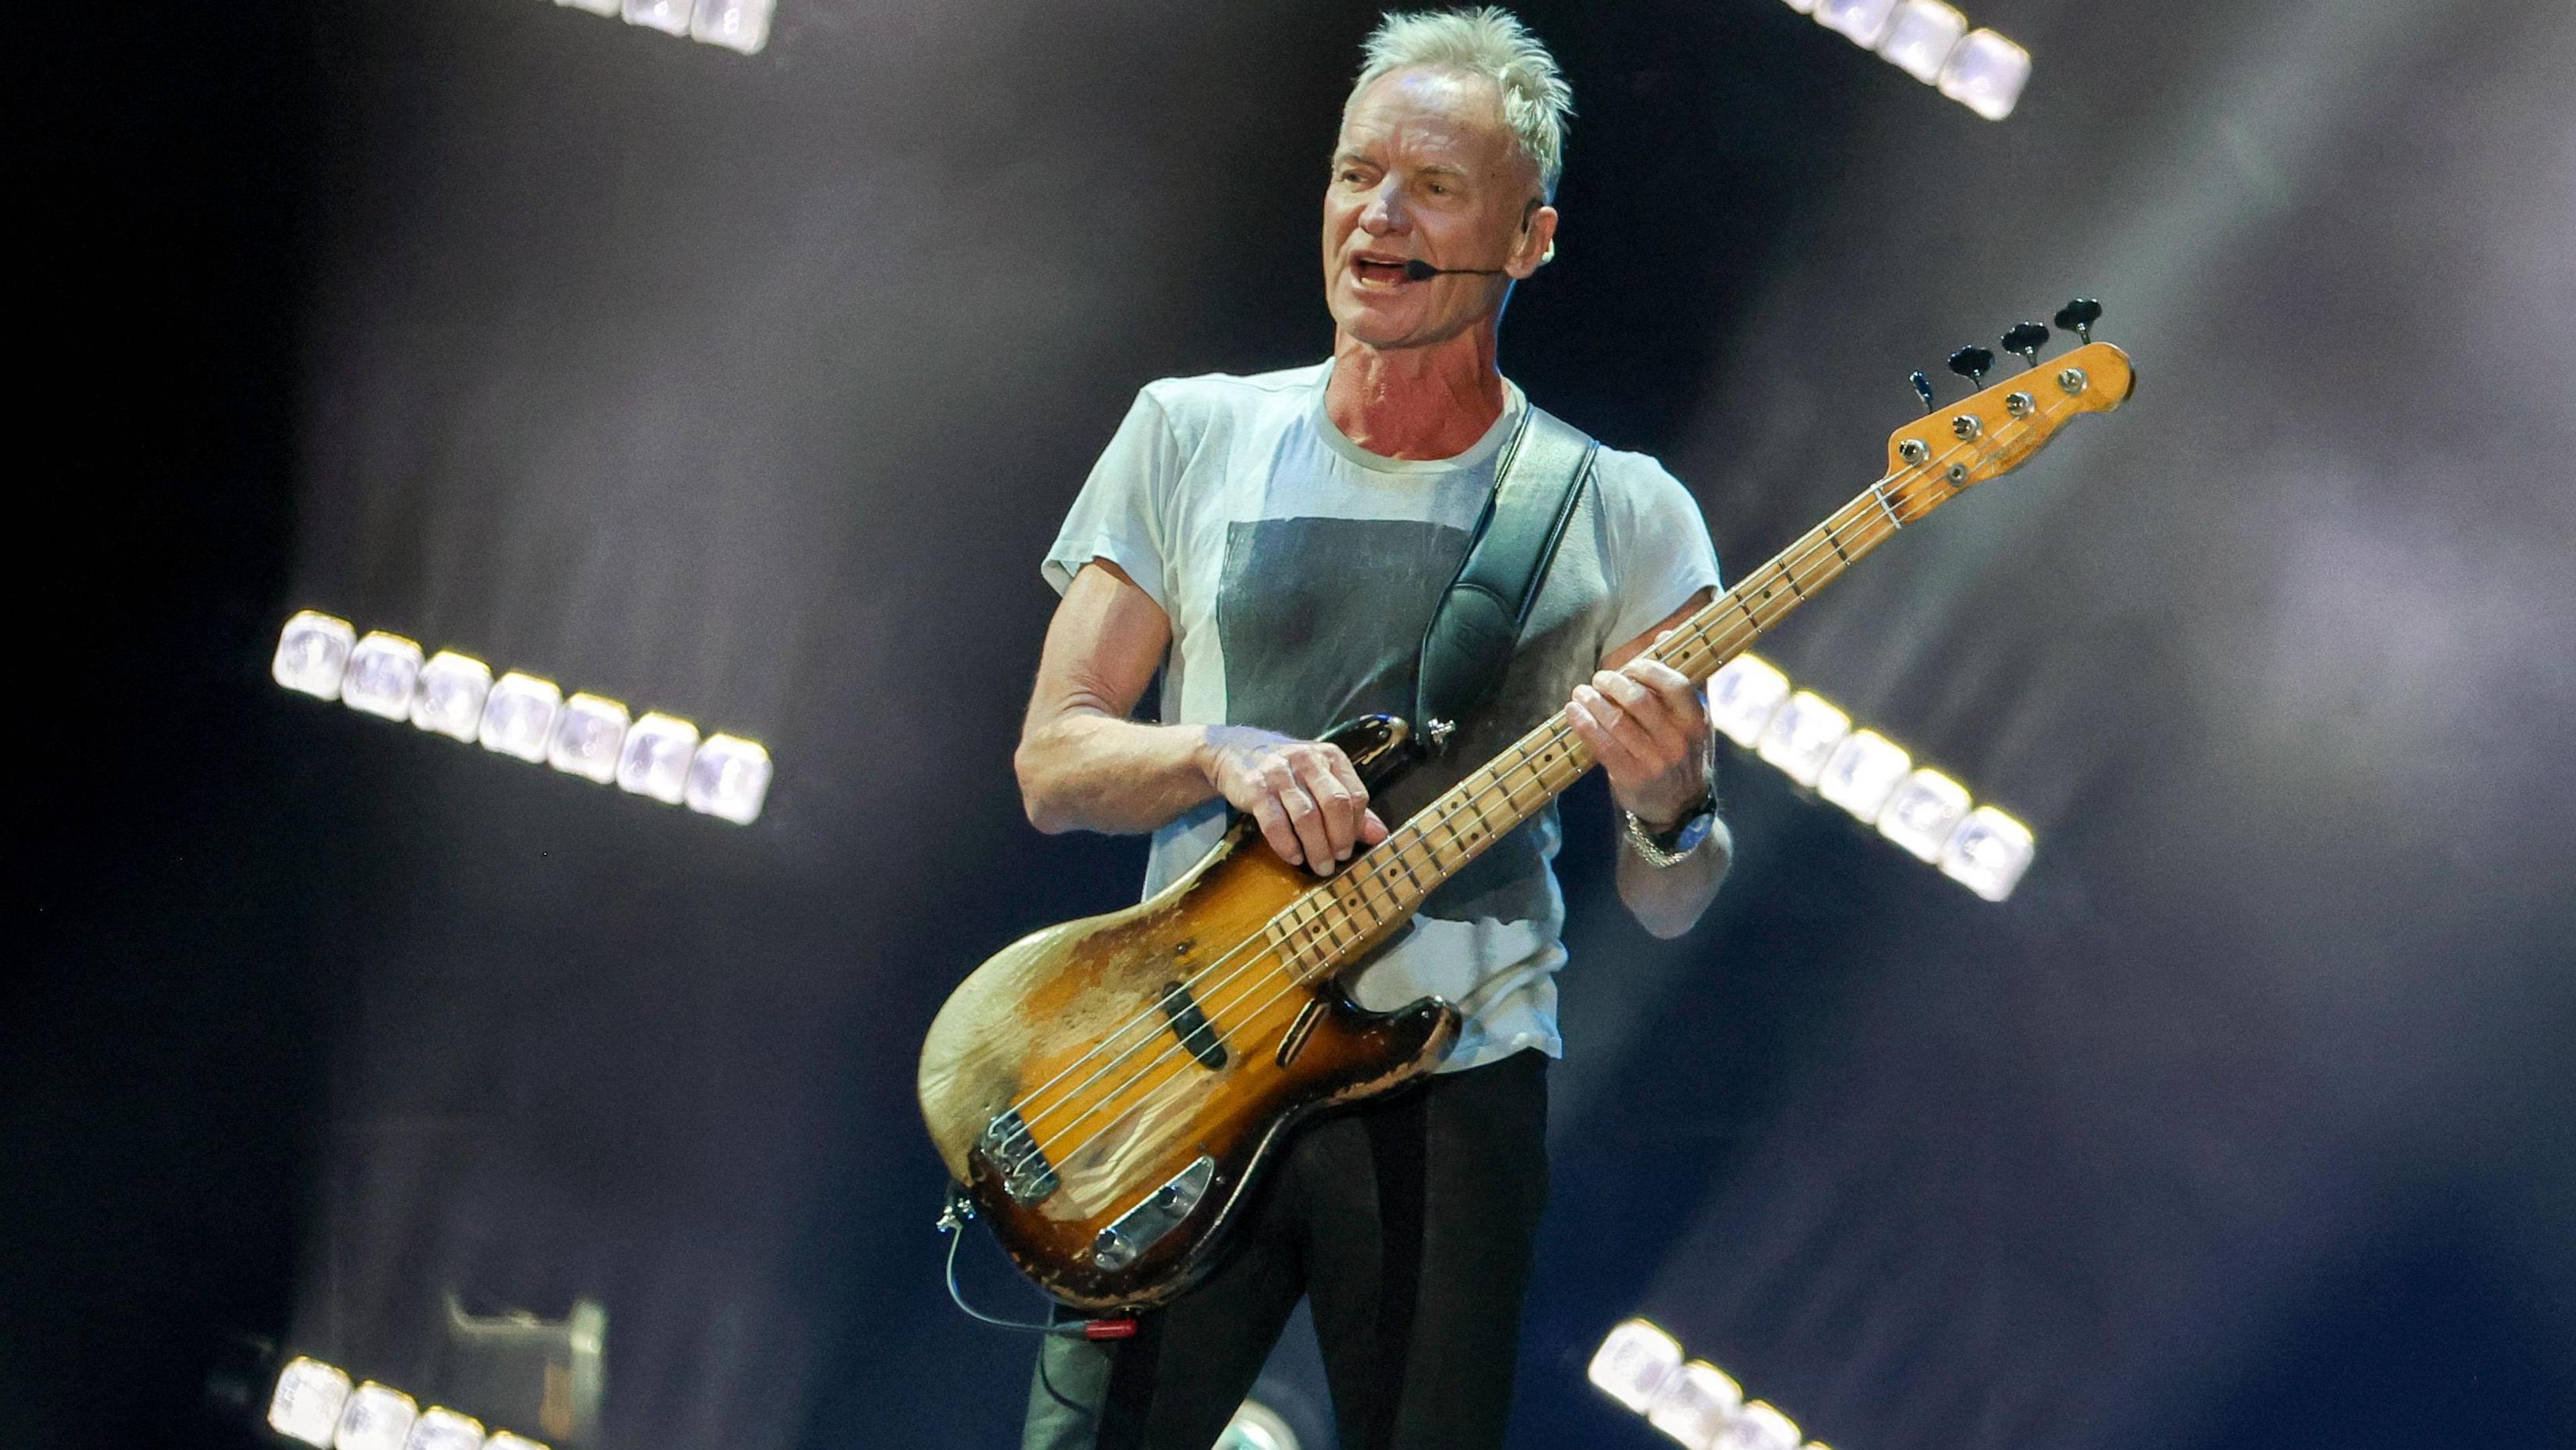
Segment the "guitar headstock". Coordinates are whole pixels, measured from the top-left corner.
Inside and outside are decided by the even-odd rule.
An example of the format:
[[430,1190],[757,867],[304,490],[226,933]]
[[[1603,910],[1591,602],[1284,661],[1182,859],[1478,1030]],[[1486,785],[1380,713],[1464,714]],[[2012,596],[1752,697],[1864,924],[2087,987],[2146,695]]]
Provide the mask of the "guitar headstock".
[[2004,348],[2020,357],[2022,368],[2003,381],[1985,385],[1995,355],[1980,347],[1963,348],[1949,359],[1950,369],[1980,385],[1980,391],[1954,405],[1934,406],[1930,381],[1919,371],[1910,380],[1928,409],[1926,416],[1894,431],[1889,437],[1886,494],[1900,510],[1916,517],[1974,484],[2013,471],[2046,444],[2074,417],[2117,409],[2133,392],[2136,376],[2127,355],[2111,344],[2089,340],[2090,327],[2102,314],[2098,303],[2080,298],[2055,315],[2057,324],[2085,339],[2079,347],[2043,363],[2036,355],[2050,331],[2036,323],[2022,323],[2003,335]]

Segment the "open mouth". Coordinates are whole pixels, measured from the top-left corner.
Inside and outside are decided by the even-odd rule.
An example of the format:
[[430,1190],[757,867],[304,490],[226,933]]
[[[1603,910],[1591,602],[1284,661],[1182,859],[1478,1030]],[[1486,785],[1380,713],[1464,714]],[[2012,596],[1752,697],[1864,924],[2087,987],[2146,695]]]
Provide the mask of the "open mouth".
[[1366,285],[1397,286],[1405,285],[1410,280],[1406,275],[1407,258],[1375,255],[1361,255],[1353,259],[1352,270],[1359,281]]

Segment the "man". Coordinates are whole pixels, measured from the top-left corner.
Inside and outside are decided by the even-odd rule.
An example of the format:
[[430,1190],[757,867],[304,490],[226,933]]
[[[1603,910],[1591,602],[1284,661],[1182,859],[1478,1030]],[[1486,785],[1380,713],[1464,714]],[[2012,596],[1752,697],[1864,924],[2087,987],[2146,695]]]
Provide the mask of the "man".
[[[1323,273],[1337,337],[1328,364],[1258,376],[1163,380],[1146,387],[1084,486],[1044,567],[1064,596],[1050,627],[1016,763],[1030,820],[1043,830],[1154,831],[1148,894],[1181,874],[1221,836],[1229,810],[1249,814],[1281,857],[1327,874],[1517,734],[1558,708],[1603,766],[1623,818],[1620,897],[1650,932],[1676,936],[1694,924],[1727,869],[1730,841],[1713,816],[1706,713],[1686,678],[1639,653],[1718,588],[1715,555],[1690,495],[1650,458],[1603,448],[1493,704],[1460,725],[1441,762],[1375,808],[1346,757],[1312,738],[1355,714],[1409,709],[1421,636],[1494,483],[1497,453],[1529,405],[1496,367],[1497,326],[1511,288],[1551,258],[1568,91],[1549,55],[1515,19],[1493,10],[1390,16],[1374,34],[1344,115],[1323,208]],[[1409,935],[1357,977],[1352,993],[1374,1009],[1441,994],[1468,1014],[1458,1044],[1428,1085],[1317,1123],[1280,1157],[1215,1273],[1122,1342],[1049,1339],[1031,1392],[1027,1445],[1205,1450],[1222,1430],[1301,1295],[1310,1297],[1345,1447],[1498,1446],[1507,1416],[1520,1304],[1545,1183],[1545,1066],[1560,1050],[1554,1015],[1562,905],[1550,868],[1559,830],[1550,808],[1432,894]],[[1159,670],[1161,724],[1129,718]],[[1492,275],[1409,276],[1412,260]]]

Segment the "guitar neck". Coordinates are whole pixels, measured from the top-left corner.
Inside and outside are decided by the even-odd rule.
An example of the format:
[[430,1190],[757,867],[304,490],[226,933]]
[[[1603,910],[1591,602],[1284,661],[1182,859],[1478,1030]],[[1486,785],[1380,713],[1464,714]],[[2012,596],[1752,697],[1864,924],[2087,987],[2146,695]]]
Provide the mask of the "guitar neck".
[[[1567,725],[1560,710],[1424,807],[1351,866],[1287,908],[1273,924],[1276,939],[1297,975],[1310,981],[1343,966],[1357,949],[1411,915],[1430,892],[1567,789],[1595,764],[1592,754]],[[1888,537],[1944,500],[1949,489],[1930,496],[1919,490],[1893,502],[1884,478],[1681,624],[1647,653],[1701,684],[1758,637]]]

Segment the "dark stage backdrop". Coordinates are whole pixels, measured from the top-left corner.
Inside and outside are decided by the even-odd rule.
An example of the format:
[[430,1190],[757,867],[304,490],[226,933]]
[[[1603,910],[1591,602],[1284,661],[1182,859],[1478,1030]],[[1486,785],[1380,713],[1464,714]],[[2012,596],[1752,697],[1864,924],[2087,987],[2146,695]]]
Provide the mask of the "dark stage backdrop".
[[[1137,843],[1037,836],[1020,821],[1007,755],[1051,600],[1034,565],[1088,464],[1142,381],[1321,357],[1315,202],[1366,5],[784,0],[769,50],[749,60],[532,0],[373,0],[321,7],[98,7],[46,42],[39,267],[22,277],[62,379],[25,430],[66,445],[46,484],[76,522],[33,540],[72,585],[30,622],[34,784],[1,1028],[0,1422],[32,1444],[178,1443],[199,1352],[221,1325],[258,1329],[400,1384],[425,1372],[440,1294],[556,1314],[584,1295],[607,1306],[611,1446],[985,1446],[1009,1441],[1030,1348],[946,1308],[930,1224],[941,1180],[910,1107],[918,1037],[965,967],[1023,930],[1131,896]],[[1514,301],[1503,358],[1538,401],[1688,480],[1739,573],[1874,477],[1911,369],[2089,291],[2144,374],[2136,402],[1894,544],[1764,647],[1772,659],[2035,826],[2040,859],[2012,902],[1987,906],[1740,756],[1723,766],[1742,862],[1697,933],[1654,944],[1611,905],[1598,788],[1570,802],[1567,1059],[1554,1074],[1554,1184],[1515,1408],[1516,1445],[1665,1443],[1582,1381],[1602,1332],[1642,1311],[1842,1448],[2545,1444],[2576,1434],[2576,798],[2568,721],[2576,703],[2576,140],[2566,103],[2576,19],[2564,6],[2318,0],[2113,7],[1998,0],[1972,13],[2037,53],[2021,111],[1989,125],[1772,0],[1527,6],[1577,88],[1561,259]],[[280,692],[264,676],[276,623],[306,605],[765,740],[779,763],[767,815],[741,830]],[[968,1277],[999,1304],[1028,1304],[979,1244]],[[1288,1353],[1282,1394],[1319,1396],[1310,1356]]]

